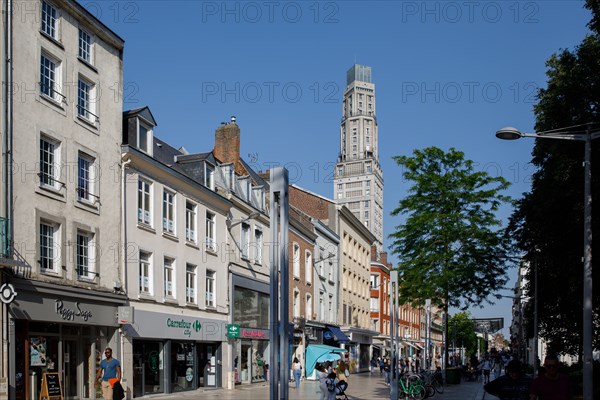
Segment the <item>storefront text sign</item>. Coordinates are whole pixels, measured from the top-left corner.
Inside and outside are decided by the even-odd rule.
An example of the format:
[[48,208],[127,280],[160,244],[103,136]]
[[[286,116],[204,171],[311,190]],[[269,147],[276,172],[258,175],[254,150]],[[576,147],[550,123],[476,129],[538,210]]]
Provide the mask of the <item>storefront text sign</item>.
[[178,329],[182,329],[185,336],[190,337],[193,331],[197,333],[201,330],[202,325],[201,325],[200,321],[196,320],[192,321],[187,321],[183,319],[176,319],[167,318],[167,327],[172,328]]
[[256,329],[252,329],[242,328],[241,331],[241,337],[245,338],[262,339],[268,339],[268,333],[262,330]]
[[66,307],[61,299],[56,299],[55,302],[56,306],[55,309],[56,313],[60,315],[64,320],[69,321],[74,321],[76,317],[81,317],[84,321],[88,321],[88,319],[92,317],[92,312],[88,310],[83,310],[81,307],[79,302],[75,302],[74,305],[75,305],[74,309]]

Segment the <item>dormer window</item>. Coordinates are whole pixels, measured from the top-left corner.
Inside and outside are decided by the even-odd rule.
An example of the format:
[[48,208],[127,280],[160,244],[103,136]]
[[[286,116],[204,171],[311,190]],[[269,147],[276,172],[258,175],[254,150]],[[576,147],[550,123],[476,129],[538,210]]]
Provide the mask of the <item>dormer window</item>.
[[139,149],[148,154],[152,156],[152,138],[153,136],[151,127],[137,118],[138,123],[137,136],[137,145]]
[[204,185],[208,188],[212,190],[214,190],[214,176],[215,168],[211,164],[205,163]]

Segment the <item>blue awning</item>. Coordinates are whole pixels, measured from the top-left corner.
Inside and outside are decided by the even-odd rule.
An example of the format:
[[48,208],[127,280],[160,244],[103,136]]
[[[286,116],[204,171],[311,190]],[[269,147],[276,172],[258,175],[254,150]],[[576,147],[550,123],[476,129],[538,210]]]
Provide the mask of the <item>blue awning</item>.
[[[333,326],[329,326],[328,324],[327,328],[333,335],[333,339],[334,339],[341,343],[349,343],[350,339],[345,335],[339,327]],[[327,332],[325,332],[324,336],[325,338],[325,336]]]

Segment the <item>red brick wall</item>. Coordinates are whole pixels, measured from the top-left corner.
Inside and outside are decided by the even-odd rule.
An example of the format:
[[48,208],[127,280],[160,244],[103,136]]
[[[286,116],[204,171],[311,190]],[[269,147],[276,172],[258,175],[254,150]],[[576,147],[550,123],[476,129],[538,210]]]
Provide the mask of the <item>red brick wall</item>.
[[289,200],[290,204],[296,207],[312,217],[321,220],[325,220],[329,218],[329,206],[332,202],[306,192],[290,185],[289,190]]

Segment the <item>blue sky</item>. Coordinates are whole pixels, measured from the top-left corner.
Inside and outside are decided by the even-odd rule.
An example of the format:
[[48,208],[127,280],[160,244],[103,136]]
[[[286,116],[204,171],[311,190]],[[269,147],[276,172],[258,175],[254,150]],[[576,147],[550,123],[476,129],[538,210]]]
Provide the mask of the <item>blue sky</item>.
[[[495,138],[494,131],[509,124],[525,131],[533,131],[533,109],[536,88],[545,86],[545,60],[560,48],[572,48],[583,39],[590,15],[581,1],[249,1],[109,1],[81,2],[125,40],[124,67],[124,109],[149,105],[158,123],[155,134],[175,147],[183,146],[192,153],[212,150],[215,127],[235,114],[242,133],[241,155],[260,170],[276,165],[288,166],[292,182],[331,198],[333,189],[331,178],[339,147],[339,128],[346,71],[355,63],[371,66],[375,83],[380,146],[379,157],[384,173],[385,236],[391,233],[401,220],[388,216],[409,188],[391,157],[411,154],[413,149],[435,146],[445,149],[456,147],[477,163],[478,168],[513,182],[509,194],[516,198],[529,189],[531,141],[503,142]],[[504,317],[506,327],[510,324],[511,300],[502,300],[495,306],[471,310],[475,317]],[[504,220],[511,212],[507,207],[500,215]]]

